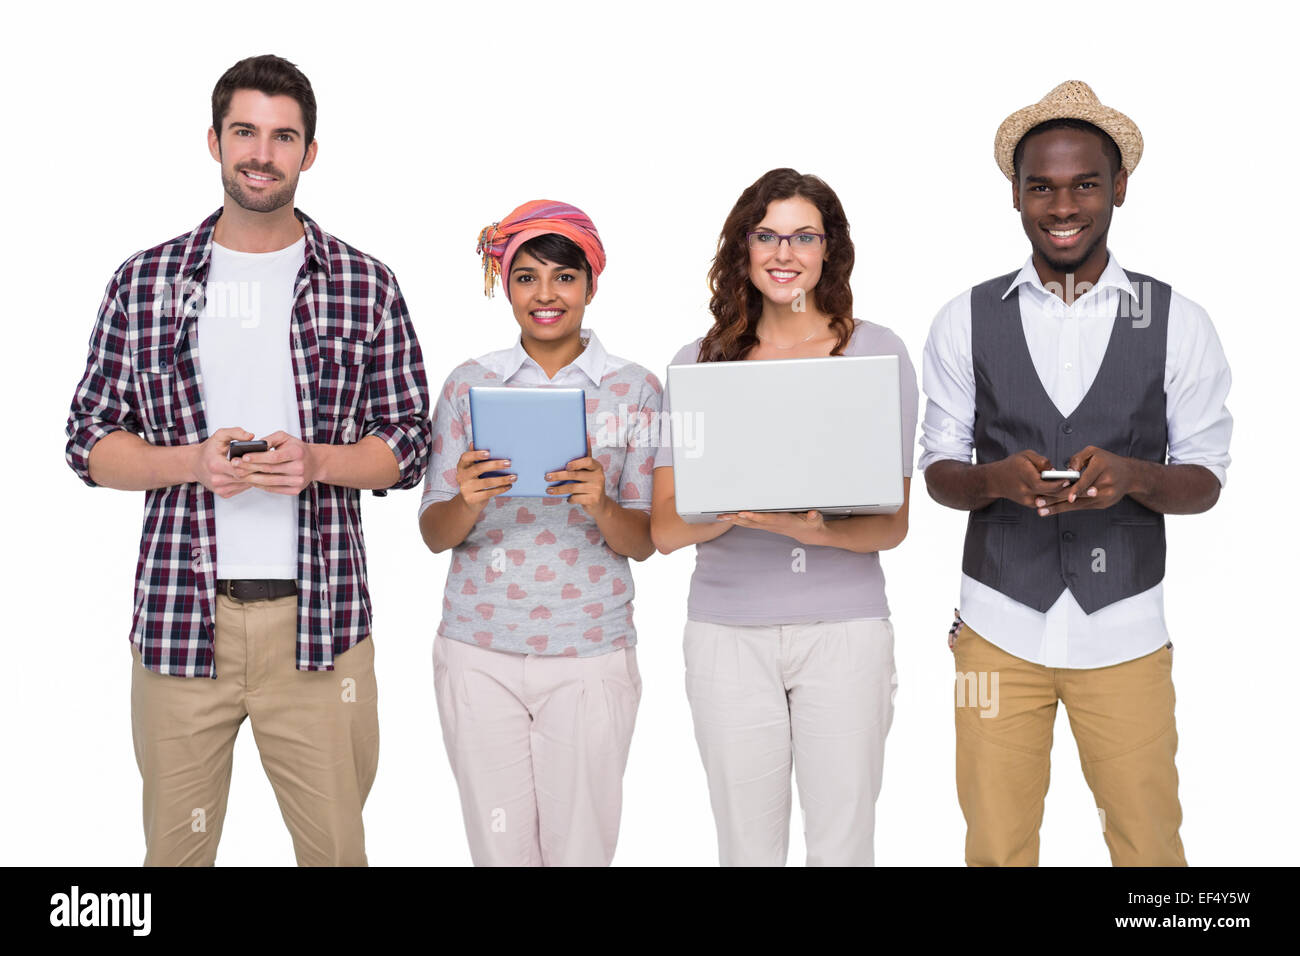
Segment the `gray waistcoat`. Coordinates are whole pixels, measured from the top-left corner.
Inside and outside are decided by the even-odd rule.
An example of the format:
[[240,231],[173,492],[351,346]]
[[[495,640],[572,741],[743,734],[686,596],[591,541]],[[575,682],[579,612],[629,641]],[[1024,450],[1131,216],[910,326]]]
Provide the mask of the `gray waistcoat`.
[[[997,461],[1028,448],[1045,455],[1055,468],[1064,468],[1070,456],[1090,444],[1118,455],[1165,463],[1168,448],[1164,380],[1170,287],[1141,274],[1126,272],[1141,300],[1137,304],[1121,293],[1119,313],[1095,380],[1077,408],[1063,418],[1044,388],[1030,356],[1021,321],[1018,290],[1001,299],[1017,272],[976,286],[971,293],[973,362],[976,386],[975,447],[977,464]],[[1164,517],[1126,496],[1110,508],[1041,517],[1034,510],[1002,498],[969,515],[962,572],[1023,604],[1045,613],[1067,587],[1087,614],[1148,589],[1163,580],[1165,560]]]

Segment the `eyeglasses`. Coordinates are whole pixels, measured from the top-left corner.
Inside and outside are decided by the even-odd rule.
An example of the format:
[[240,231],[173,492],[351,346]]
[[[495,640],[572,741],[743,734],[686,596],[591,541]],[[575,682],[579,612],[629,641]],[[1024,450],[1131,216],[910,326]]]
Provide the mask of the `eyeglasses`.
[[755,231],[747,234],[748,248],[763,250],[776,251],[783,240],[789,242],[791,250],[795,252],[810,252],[820,249],[826,238],[826,234],[807,232],[786,235],[778,234],[768,231]]

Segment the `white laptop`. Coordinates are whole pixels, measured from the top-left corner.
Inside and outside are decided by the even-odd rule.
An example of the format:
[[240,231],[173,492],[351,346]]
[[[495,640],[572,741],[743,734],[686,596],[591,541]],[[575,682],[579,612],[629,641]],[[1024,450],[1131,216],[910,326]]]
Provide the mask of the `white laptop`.
[[676,509],[690,523],[713,521],[718,514],[741,511],[798,512],[816,510],[830,516],[896,513],[903,501],[901,426],[898,357],[891,355],[715,362],[668,367]]

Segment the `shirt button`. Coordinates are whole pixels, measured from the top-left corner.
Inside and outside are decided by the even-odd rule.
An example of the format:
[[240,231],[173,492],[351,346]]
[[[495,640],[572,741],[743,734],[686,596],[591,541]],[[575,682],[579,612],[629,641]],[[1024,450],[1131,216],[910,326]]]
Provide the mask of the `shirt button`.
[[1069,435],[1073,433],[1073,426],[1068,422],[1062,423],[1061,429],[1063,433]]
[[1064,366],[1065,370],[1070,371],[1068,370],[1072,370],[1073,366],[1074,365],[1070,362],[1066,362]]
[[1064,541],[1068,542],[1072,542],[1075,538],[1075,533],[1067,530],[1063,533],[1062,537]]

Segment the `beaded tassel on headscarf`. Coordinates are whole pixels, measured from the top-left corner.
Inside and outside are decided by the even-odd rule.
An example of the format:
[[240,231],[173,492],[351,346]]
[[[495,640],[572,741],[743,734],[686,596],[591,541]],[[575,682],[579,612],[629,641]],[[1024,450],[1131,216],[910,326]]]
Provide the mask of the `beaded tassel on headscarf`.
[[493,254],[492,248],[495,235],[499,222],[494,222],[489,226],[482,229],[479,234],[476,253],[482,255],[482,263],[485,279],[485,296],[493,297],[495,283],[500,271],[500,261],[499,256]]

